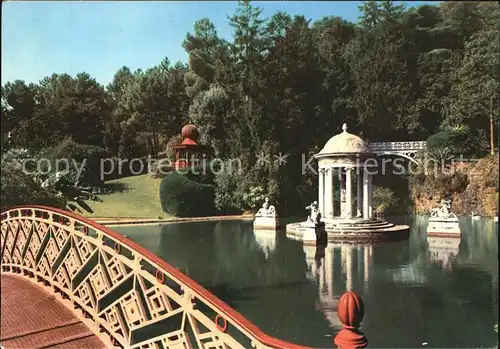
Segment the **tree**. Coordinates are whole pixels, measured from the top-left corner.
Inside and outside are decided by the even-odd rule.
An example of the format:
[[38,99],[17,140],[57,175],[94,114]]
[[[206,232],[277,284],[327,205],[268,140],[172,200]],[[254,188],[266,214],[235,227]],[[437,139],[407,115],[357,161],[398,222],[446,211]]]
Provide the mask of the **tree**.
[[361,26],[369,29],[374,27],[381,22],[382,18],[382,14],[379,2],[375,1],[362,1],[362,5],[358,6],[358,10],[363,14],[359,17]]
[[71,136],[77,143],[101,146],[102,142],[102,132],[105,118],[110,112],[104,88],[86,73],[80,73],[74,78],[66,74],[59,75],[55,74],[45,78],[38,84],[34,98],[36,102],[30,117],[19,124],[17,132],[21,145],[36,150],[46,146],[54,145],[67,136]]
[[34,116],[36,104],[36,87],[33,83],[28,85],[23,81],[17,80],[13,82],[7,82],[1,89],[2,113],[1,112],[2,135],[2,146],[4,143],[5,137],[10,133],[15,142],[21,144],[25,143],[26,139],[23,139],[24,134],[24,130],[29,122]]
[[223,41],[218,38],[214,24],[208,18],[204,18],[194,23],[194,34],[188,33],[182,45],[189,55],[189,71],[185,74],[186,93],[193,98],[204,89],[207,89],[210,84],[216,80],[216,66],[223,55],[224,48]]
[[[449,25],[458,29],[462,37],[461,41],[463,43],[469,39],[481,26],[481,15],[478,10],[480,2],[476,1],[465,1],[455,2],[449,1],[451,2],[444,2],[440,3],[440,8],[444,21],[443,25]],[[498,5],[490,4],[496,6]]]
[[380,24],[385,24],[389,22],[395,22],[401,19],[405,12],[405,4],[395,5],[394,6],[394,2],[389,0],[384,1],[362,1],[362,4],[358,8],[362,15],[358,18],[360,18],[360,24],[363,28],[370,29],[374,28]]
[[405,9],[405,5],[403,4],[398,5],[394,5],[394,2],[389,0],[385,0],[380,2],[380,9],[381,15],[384,20],[388,22],[395,21],[402,19]]
[[[489,148],[489,121],[491,109],[491,100],[498,101],[500,84],[498,72],[500,71],[500,48],[499,44],[500,36],[500,9],[497,4],[489,3],[479,5],[478,10],[482,20],[480,29],[472,35],[465,45],[464,55],[460,66],[454,76],[454,82],[449,116],[445,121],[444,125],[449,127],[462,125],[470,128],[470,138],[466,141],[474,145],[474,152],[481,154],[485,153]],[[494,118],[498,121],[498,108],[493,108]]]
[[460,60],[460,53],[459,34],[452,28],[443,24],[443,20],[439,7],[433,6],[423,6],[412,10],[405,16],[403,24],[407,30],[406,39],[413,51],[416,58],[413,76],[415,98],[409,110],[412,119],[416,121],[418,125],[413,132],[415,139],[423,139],[436,132],[447,115],[448,111],[452,81],[452,76]]
[[410,113],[409,109],[414,96],[414,67],[417,59],[405,39],[406,29],[400,24],[380,27],[375,30],[360,32],[357,37],[348,44],[344,53],[344,57],[347,62],[356,86],[353,102],[358,114],[358,121],[362,126],[363,133],[370,141],[381,140],[403,140],[408,138],[418,126],[418,122],[409,117]]
[[154,67],[138,75],[123,96],[117,110],[118,120],[124,120],[120,123],[123,133],[121,142],[127,143],[127,147],[131,149],[131,138],[134,133],[136,138],[140,133],[144,133],[146,143],[149,144],[149,152],[154,158],[161,149],[160,138],[166,140],[178,132],[181,122],[187,118],[187,101],[182,94],[184,90],[183,81],[184,67],[179,64],[173,67]]

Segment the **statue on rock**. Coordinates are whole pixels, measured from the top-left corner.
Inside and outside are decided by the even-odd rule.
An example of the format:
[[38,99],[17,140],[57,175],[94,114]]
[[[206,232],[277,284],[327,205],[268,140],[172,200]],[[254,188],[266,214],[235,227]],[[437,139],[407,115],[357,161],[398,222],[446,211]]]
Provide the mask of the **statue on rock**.
[[318,202],[316,201],[315,201],[305,208],[310,211],[310,213],[308,217],[308,222],[315,224],[319,224],[321,221],[321,213],[318,206]]
[[431,217],[436,218],[447,218],[455,216],[453,212],[451,212],[451,201],[449,200],[442,199],[439,208],[435,208],[431,210]]
[[275,217],[277,216],[275,208],[273,205],[269,205],[269,200],[267,196],[262,206],[258,211],[255,216],[258,217]]

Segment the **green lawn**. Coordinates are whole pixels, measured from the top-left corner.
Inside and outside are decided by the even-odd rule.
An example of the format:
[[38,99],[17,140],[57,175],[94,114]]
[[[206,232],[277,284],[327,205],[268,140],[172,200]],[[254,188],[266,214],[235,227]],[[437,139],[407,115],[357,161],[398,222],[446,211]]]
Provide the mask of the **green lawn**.
[[170,218],[172,216],[162,211],[159,196],[159,187],[161,182],[161,178],[153,178],[149,173],[144,175],[134,176],[106,182],[106,187],[113,190],[112,194],[100,195],[104,202],[87,201],[88,205],[94,210],[93,214],[86,212],[82,215],[89,217],[114,218],[118,217],[135,218]]

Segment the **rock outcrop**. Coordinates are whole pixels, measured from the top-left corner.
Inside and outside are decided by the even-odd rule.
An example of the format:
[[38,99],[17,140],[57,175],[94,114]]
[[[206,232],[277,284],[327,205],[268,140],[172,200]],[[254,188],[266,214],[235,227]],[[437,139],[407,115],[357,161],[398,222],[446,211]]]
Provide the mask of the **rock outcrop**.
[[496,216],[498,211],[499,189],[499,155],[484,157],[476,162],[461,162],[453,164],[444,172],[436,173],[422,173],[413,175],[410,181],[411,192],[417,213],[428,213],[432,208],[437,206],[442,198],[447,198],[451,200],[453,212],[459,215],[468,215],[472,212],[482,216]]

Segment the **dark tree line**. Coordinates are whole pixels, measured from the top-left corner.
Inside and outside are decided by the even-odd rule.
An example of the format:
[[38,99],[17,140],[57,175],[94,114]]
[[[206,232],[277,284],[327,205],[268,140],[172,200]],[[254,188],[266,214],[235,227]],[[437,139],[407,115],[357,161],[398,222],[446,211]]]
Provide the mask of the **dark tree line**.
[[[187,33],[183,46],[189,55],[189,64],[171,64],[167,58],[154,68],[132,72],[128,67],[121,68],[107,87],[102,86],[85,72],[74,77],[54,74],[33,85],[20,81],[9,82],[2,87],[2,141],[10,131],[15,144],[36,151],[71,137],[75,142],[105,148],[112,156],[127,157],[143,156],[163,151],[168,140],[179,133],[180,127],[190,120],[200,127],[202,141],[213,148],[215,154],[221,159],[240,158],[246,168],[243,174],[222,174],[215,177],[218,185],[217,204],[220,208],[244,207],[243,194],[261,186],[284,210],[315,197],[315,176],[301,174],[301,154],[312,155],[347,121],[349,131],[360,134],[369,141],[424,140],[437,132],[451,130],[462,135],[462,151],[479,156],[489,152],[490,113],[498,120],[500,6],[495,2],[444,2],[437,6],[426,5],[415,8],[394,5],[391,1],[366,1],[360,8],[362,15],[358,24],[352,23],[335,16],[327,16],[314,22],[302,16],[292,17],[283,11],[264,19],[262,9],[242,1],[236,12],[227,18],[233,30],[233,40],[229,42],[219,37],[214,25],[207,17],[196,22],[192,33]],[[257,153],[288,154],[287,163],[281,166],[256,166]]]

